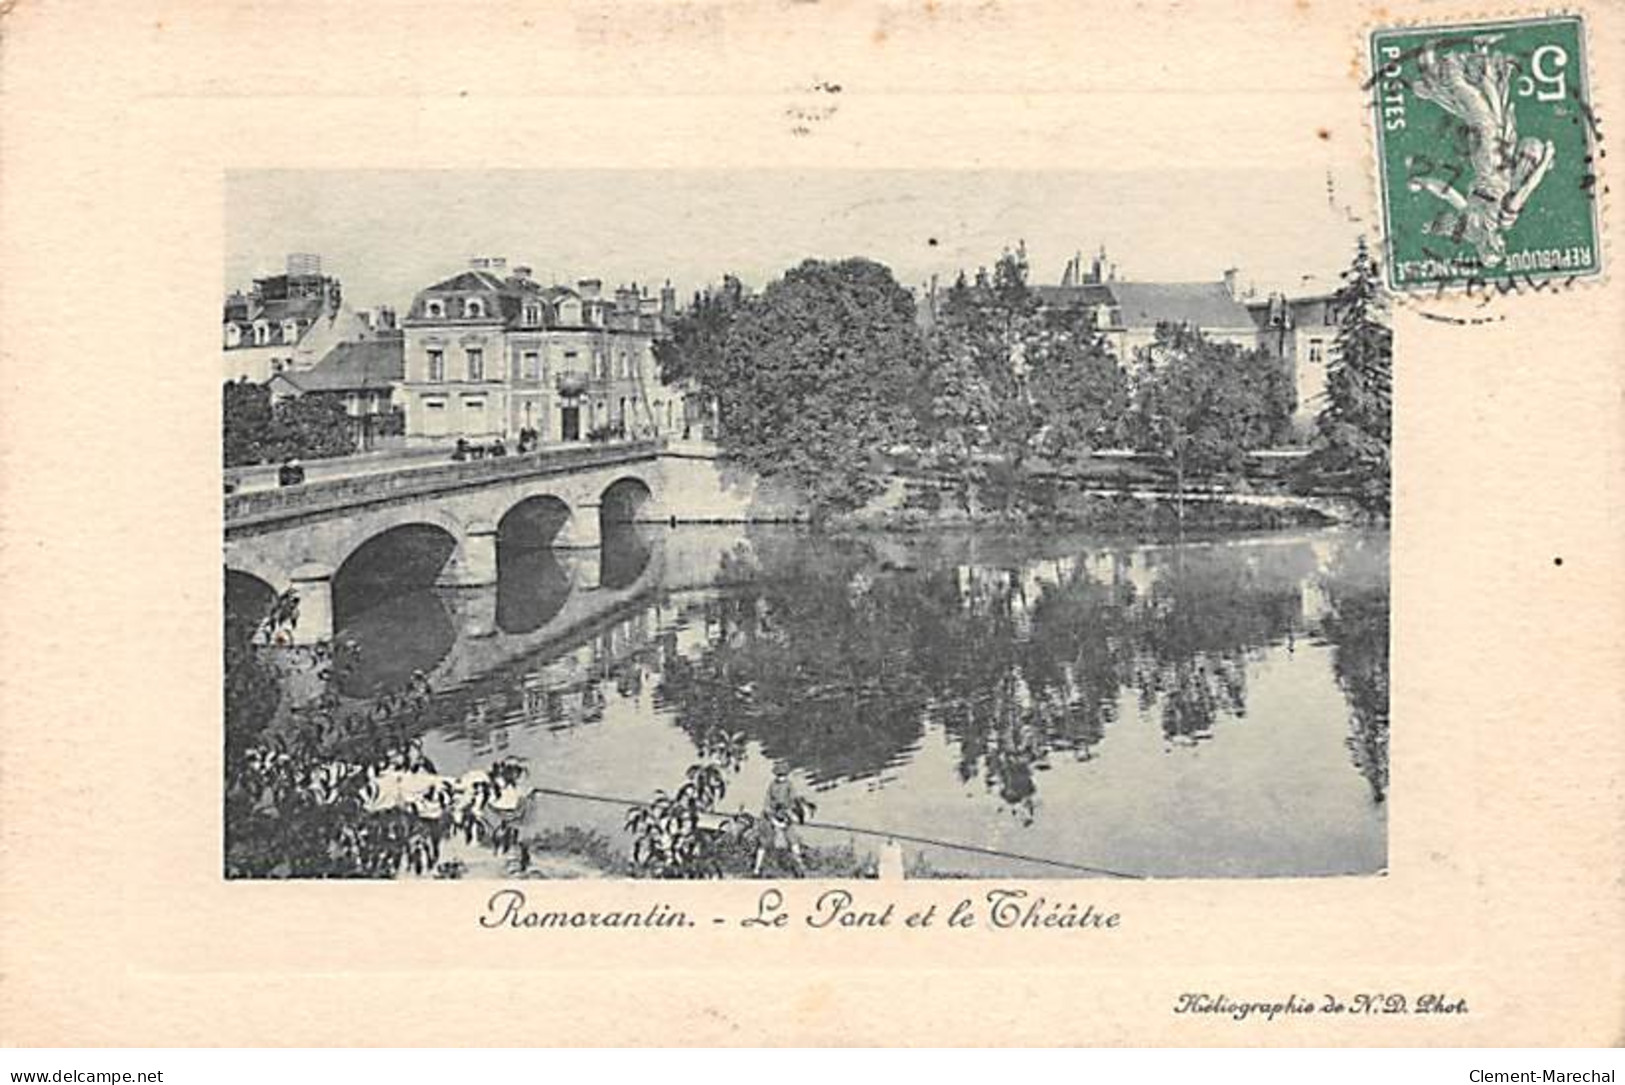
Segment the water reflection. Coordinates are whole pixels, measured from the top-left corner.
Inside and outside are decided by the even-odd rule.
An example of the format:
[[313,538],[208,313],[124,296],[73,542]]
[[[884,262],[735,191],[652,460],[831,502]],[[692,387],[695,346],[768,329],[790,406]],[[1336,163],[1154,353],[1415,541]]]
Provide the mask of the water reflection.
[[[1089,857],[1152,873],[1310,873],[1380,869],[1384,861],[1388,747],[1387,536],[1343,534],[1160,546],[1102,544],[1099,540],[876,539],[841,543],[785,529],[676,530],[606,537],[599,586],[584,590],[565,563],[543,548],[500,555],[496,635],[478,648],[491,662],[439,687],[435,759],[447,768],[510,752],[529,758],[548,785],[642,796],[680,780],[698,737],[712,725],[745,733],[755,753],[749,775],[781,762],[852,823],[955,835],[973,844],[1014,843],[1064,856],[1089,837]],[[439,651],[447,675],[468,645],[443,646],[447,628],[424,603],[349,628],[371,658],[375,643],[407,670]]]
[[960,562],[922,569],[878,570],[871,550],[827,548],[816,560],[794,559],[767,547],[757,579],[724,595],[696,602],[683,615],[705,630],[705,648],[667,664],[660,689],[682,727],[696,735],[712,722],[748,733],[770,758],[788,761],[816,784],[875,777],[908,757],[929,719],[941,727],[957,745],[961,780],[980,778],[1006,802],[1031,817],[1039,774],[1056,754],[1089,760],[1116,719],[1121,693],[1133,692],[1141,712],[1155,715],[1169,744],[1190,744],[1210,738],[1221,720],[1246,716],[1248,663],[1262,648],[1287,642],[1304,630],[1302,582],[1317,565],[1309,546],[1269,546],[1240,554],[1228,547],[1088,553],[1025,564]]
[[546,546],[524,548],[499,544],[496,620],[499,631],[510,634],[530,633],[555,618],[565,605],[573,586],[571,575],[553,550]]
[[602,587],[613,590],[625,589],[637,582],[647,570],[652,554],[651,540],[654,529],[644,525],[633,523],[612,523],[604,525],[602,538],[600,583]]
[[336,637],[349,665],[338,670],[341,692],[351,697],[369,697],[404,687],[415,671],[430,672],[449,654],[458,636],[440,593],[431,588],[419,588],[379,603],[349,618]]
[[1386,539],[1381,544],[1364,538],[1340,549],[1335,560],[1319,581],[1328,609],[1317,631],[1333,646],[1334,672],[1350,706],[1350,734],[1346,743],[1356,767],[1366,779],[1375,802],[1384,802],[1388,788],[1389,684],[1389,588]]

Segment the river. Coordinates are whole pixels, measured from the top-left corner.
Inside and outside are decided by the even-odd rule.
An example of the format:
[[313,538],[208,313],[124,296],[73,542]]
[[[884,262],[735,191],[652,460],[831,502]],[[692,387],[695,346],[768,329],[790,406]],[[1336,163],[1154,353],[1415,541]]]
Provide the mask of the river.
[[[345,692],[364,698],[422,669],[436,688],[424,747],[441,772],[460,773],[506,755],[524,759],[535,787],[636,800],[679,785],[708,727],[744,734],[749,752],[720,808],[758,810],[775,764],[817,805],[815,821],[944,842],[904,845],[908,861],[942,875],[1055,877],[1084,865],[1158,878],[1371,874],[1385,869],[1388,707],[1388,535],[1349,529],[1155,544],[1067,534],[974,533],[834,539],[783,526],[617,528],[599,554],[502,549],[495,589],[451,592],[392,582],[387,572],[340,585],[339,638],[361,650]],[[624,806],[542,795],[532,813],[532,825],[590,829],[625,847]],[[875,838],[824,828],[805,830],[806,843],[873,851]]]

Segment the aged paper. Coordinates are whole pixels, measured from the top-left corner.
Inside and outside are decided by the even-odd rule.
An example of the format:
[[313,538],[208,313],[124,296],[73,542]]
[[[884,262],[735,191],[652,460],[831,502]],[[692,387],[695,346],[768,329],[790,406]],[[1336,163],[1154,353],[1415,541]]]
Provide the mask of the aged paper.
[[[1613,1045],[1625,1037],[1622,677],[1625,673],[1625,462],[1616,199],[1610,191],[1609,121],[1625,108],[1625,14],[1618,5],[1536,6],[1048,3],[44,4],[23,1],[0,13],[4,552],[0,863],[0,1036],[22,1045],[415,1045],[686,1044]],[[1021,736],[982,754],[965,786],[978,803],[1008,799],[1004,822],[891,822],[897,837],[947,836],[1018,856],[1004,866],[926,856],[970,880],[573,878],[235,878],[222,777],[219,301],[300,251],[322,252],[357,305],[391,303],[435,347],[431,286],[497,245],[565,284],[635,264],[692,292],[739,268],[760,287],[805,257],[882,260],[915,297],[1022,244],[1041,285],[1211,281],[1241,263],[1231,303],[1331,292],[1358,236],[1393,274],[1393,469],[1389,703],[1380,743],[1342,751],[1292,793],[1237,777],[1173,822],[1178,792],[1123,784],[1106,833],[1061,784],[1124,763],[1103,743],[1098,763],[990,768]],[[923,738],[871,771],[819,774],[762,741],[738,786],[754,806],[777,758],[835,821],[856,819],[893,769],[936,750]],[[233,542],[232,517],[259,508],[246,490],[226,497],[226,563],[281,590],[332,575]],[[1290,640],[1299,670],[1319,647],[1274,635],[1239,652],[1259,718]],[[1230,718],[1215,740],[1171,727],[1148,758],[1222,757],[1247,725]],[[1340,700],[1301,709],[1288,698],[1276,724],[1344,722]],[[1393,109],[1432,119],[1442,150],[1430,157]],[[552,784],[618,796],[615,767]],[[1136,295],[1124,289],[1099,317],[1119,328]],[[457,574],[475,579],[472,543],[459,542]],[[583,925],[604,915],[649,917],[644,926]],[[1107,238],[1123,272],[1089,264]],[[459,330],[459,364],[485,364]],[[1057,850],[1094,832],[1097,853]],[[1088,877],[1089,863],[1147,877]],[[586,918],[527,926],[527,913]]]

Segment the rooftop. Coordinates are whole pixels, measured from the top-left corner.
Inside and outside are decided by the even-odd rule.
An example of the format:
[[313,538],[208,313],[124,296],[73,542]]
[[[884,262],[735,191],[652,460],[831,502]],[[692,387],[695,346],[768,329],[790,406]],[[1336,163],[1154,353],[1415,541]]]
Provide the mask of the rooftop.
[[311,369],[300,372],[284,372],[280,377],[305,392],[383,390],[404,379],[404,340],[397,336],[360,342],[351,342],[338,345]]
[[1236,300],[1223,282],[1171,283],[1127,282],[1118,281],[1107,286],[1116,301],[1120,316],[1119,323],[1125,327],[1152,327],[1163,322],[1213,329],[1249,328],[1254,323],[1245,306]]

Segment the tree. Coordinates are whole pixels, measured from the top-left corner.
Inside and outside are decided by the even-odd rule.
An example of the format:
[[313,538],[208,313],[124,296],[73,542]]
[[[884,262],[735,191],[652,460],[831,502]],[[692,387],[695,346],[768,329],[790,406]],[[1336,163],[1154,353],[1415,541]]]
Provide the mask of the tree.
[[1027,284],[1027,264],[1023,248],[1002,253],[991,275],[979,270],[974,287],[966,283],[962,273],[948,293],[931,345],[928,377],[929,403],[925,411],[930,431],[940,451],[965,468],[980,453],[994,454],[1012,466],[1020,466],[1043,424],[1034,410],[1028,384],[1027,346],[1038,324],[1038,301]]
[[1333,304],[1341,316],[1328,370],[1326,401],[1318,420],[1316,444],[1310,466],[1318,474],[1335,478],[1347,485],[1364,508],[1385,518],[1390,512],[1391,484],[1392,334],[1376,262],[1362,236]]
[[1266,446],[1287,426],[1291,391],[1285,370],[1266,353],[1208,339],[1199,331],[1182,325],[1162,324],[1157,327],[1153,344],[1139,352],[1140,371],[1128,426],[1130,439],[1141,450],[1161,453],[1172,461],[1181,493],[1187,472],[1207,473],[1239,471],[1245,451]]
[[272,414],[269,393],[266,386],[243,380],[228,382],[223,385],[222,414],[223,457],[226,468],[260,463],[266,456],[265,448],[270,436]]
[[357,440],[356,420],[348,414],[343,398],[335,393],[314,393],[285,399],[273,406],[268,387],[243,380],[226,383],[223,388],[222,413],[224,465],[232,467],[297,458],[312,459],[345,455],[355,452]]
[[1044,454],[1063,460],[1079,460],[1095,448],[1112,444],[1129,404],[1129,387],[1124,373],[1103,336],[1099,334],[1090,315],[1076,308],[1046,310],[1026,354],[1031,404],[1039,426],[1037,445]]
[[724,444],[762,476],[786,476],[805,488],[816,509],[855,509],[881,488],[869,462],[876,452],[913,437],[915,426],[910,404],[917,390],[922,354],[912,298],[884,266],[862,258],[836,262],[809,260],[791,270],[757,296],[744,300],[726,323],[719,351],[704,342],[697,328],[684,366],[718,405]]
[[962,274],[946,293],[931,347],[929,424],[933,436],[951,460],[969,461],[977,451],[994,455],[1016,471],[1032,452],[1072,459],[1112,439],[1127,405],[1127,386],[1121,368],[1084,307],[1045,305],[1027,282],[1028,267],[1023,246],[1003,252],[990,275],[980,272],[973,288]]
[[274,407],[268,447],[272,459],[301,458],[318,458],[347,455],[355,450],[355,436],[351,420],[342,397],[335,393],[310,393],[301,396],[284,399]]
[[656,343],[654,349],[664,383],[675,386],[684,385],[697,388],[714,398],[717,389],[724,381],[724,348],[734,321],[745,305],[746,296],[742,281],[727,274],[719,287],[696,294],[689,308],[673,320],[670,335]]

